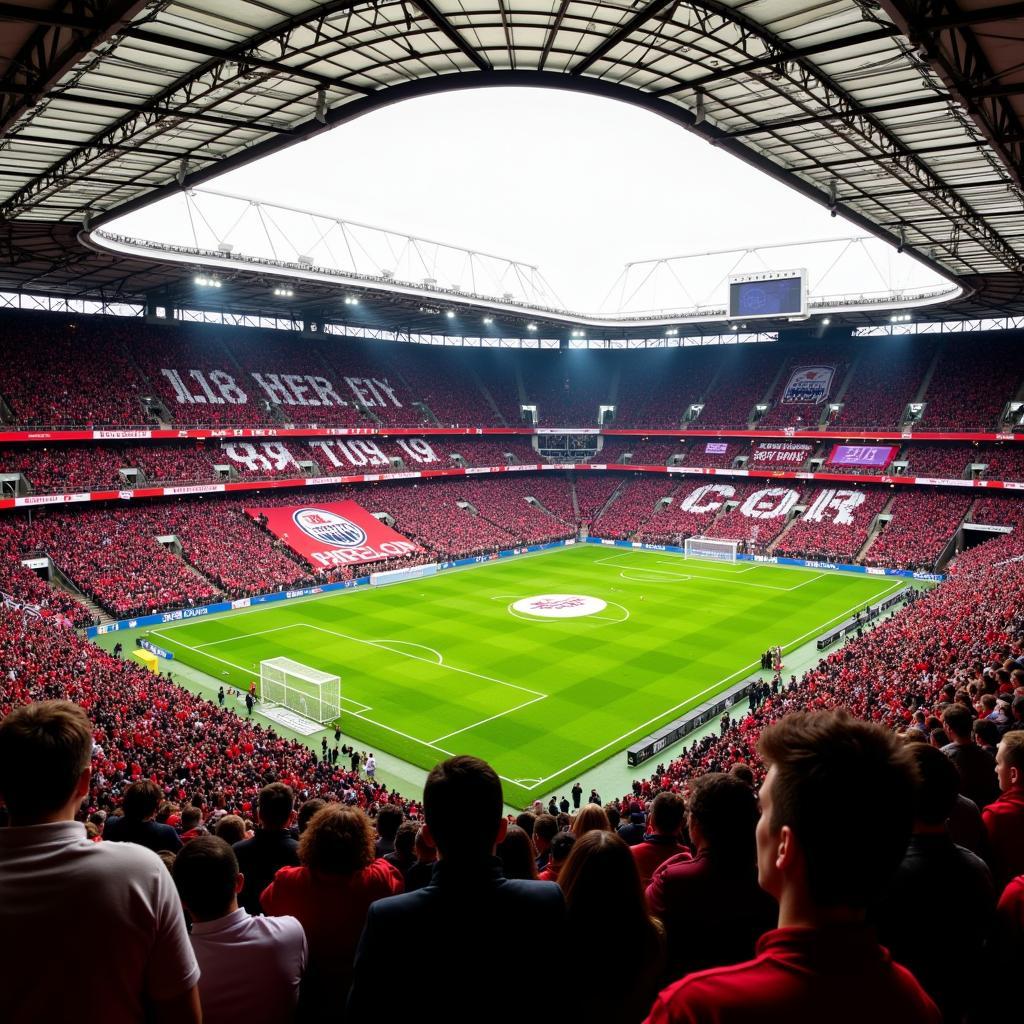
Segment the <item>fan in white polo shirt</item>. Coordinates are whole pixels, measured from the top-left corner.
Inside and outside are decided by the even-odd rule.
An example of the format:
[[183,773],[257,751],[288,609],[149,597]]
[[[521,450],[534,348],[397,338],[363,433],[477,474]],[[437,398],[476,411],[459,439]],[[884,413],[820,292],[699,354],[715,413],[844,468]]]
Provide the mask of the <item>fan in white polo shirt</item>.
[[234,852],[229,844],[215,835],[194,838],[174,860],[173,875],[182,903],[193,919],[191,942],[202,972],[199,985],[204,1024],[284,1024],[293,1018],[308,957],[305,932],[295,917],[252,916],[237,903],[244,881]]
[[4,1024],[37,1024],[42,1021],[74,1021],[78,1024],[129,1024],[155,1019],[163,1024],[199,1024],[198,965],[189,944],[183,915],[171,878],[156,853],[132,843],[96,843],[87,839],[84,824],[74,819],[91,786],[92,726],[82,709],[68,701],[48,701],[17,708],[0,722],[0,797],[7,808],[11,825],[0,829],[0,986]]

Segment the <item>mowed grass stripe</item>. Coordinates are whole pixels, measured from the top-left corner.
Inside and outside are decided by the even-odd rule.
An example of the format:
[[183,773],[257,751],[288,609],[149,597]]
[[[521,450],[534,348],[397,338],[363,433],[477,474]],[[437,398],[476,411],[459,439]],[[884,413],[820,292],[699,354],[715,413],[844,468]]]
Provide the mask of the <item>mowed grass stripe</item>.
[[[544,792],[706,699],[702,692],[757,661],[762,650],[812,633],[901,584],[877,577],[825,574],[766,565],[692,562],[659,553],[579,546],[536,557],[506,560],[419,581],[195,621],[158,631],[157,643],[174,649],[181,660],[223,681],[246,687],[261,659],[283,656],[341,675],[343,695],[370,707],[364,718],[343,710],[341,722],[344,733],[428,769],[439,759],[439,749],[474,753],[489,759],[505,779],[507,801],[523,805],[537,794],[538,784],[514,780],[546,780]],[[509,615],[508,606],[516,599],[544,593],[576,593],[597,597],[628,612],[628,622],[613,623],[591,618],[525,621]],[[375,642],[404,641],[433,649],[462,674],[339,637],[334,632]],[[466,674],[473,672],[548,695],[512,712],[532,695]],[[634,580],[622,578],[655,567],[668,575]],[[213,642],[217,645],[190,652],[184,647]],[[214,655],[241,666],[237,670],[214,660]],[[426,651],[408,647],[408,653],[430,658]],[[741,585],[744,580],[783,589]],[[461,729],[443,743],[428,744]]]

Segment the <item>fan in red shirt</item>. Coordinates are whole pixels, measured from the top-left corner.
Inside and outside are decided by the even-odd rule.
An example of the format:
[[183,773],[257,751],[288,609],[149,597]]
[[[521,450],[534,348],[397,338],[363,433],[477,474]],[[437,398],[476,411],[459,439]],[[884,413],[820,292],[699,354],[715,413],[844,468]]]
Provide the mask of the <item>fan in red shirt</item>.
[[381,898],[402,893],[404,886],[402,874],[385,860],[374,858],[375,834],[370,821],[360,809],[330,803],[313,816],[299,840],[300,867],[281,867],[259,900],[265,913],[271,916],[295,916],[303,926],[309,946],[309,967],[303,1001],[310,1014],[327,1019],[349,987],[356,949],[371,904]]
[[[791,714],[763,732],[758,749],[770,769],[761,790],[761,818],[757,828],[758,873],[760,885],[779,901],[779,927],[761,938],[755,960],[696,973],[663,990],[653,1007],[647,1024],[742,1024],[746,1022],[857,1024],[873,1020],[899,1020],[903,1024],[939,1024],[942,1015],[908,970],[894,963],[865,924],[865,909],[870,897],[899,865],[910,835],[915,778],[912,763],[890,733],[841,711]],[[865,844],[865,823],[870,823],[869,843]]]
[[984,808],[982,814],[992,853],[993,876],[998,887],[1005,885],[1014,877],[1024,873],[1024,731],[1011,731],[1005,734],[998,747],[996,758],[996,774],[1001,792],[999,799]]

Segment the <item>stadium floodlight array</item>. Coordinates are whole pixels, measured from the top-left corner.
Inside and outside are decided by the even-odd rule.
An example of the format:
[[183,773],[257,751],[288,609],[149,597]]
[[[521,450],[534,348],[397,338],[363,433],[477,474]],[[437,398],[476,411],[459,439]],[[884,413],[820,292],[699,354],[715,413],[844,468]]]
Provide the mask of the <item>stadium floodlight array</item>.
[[340,677],[315,669],[286,657],[278,657],[260,662],[260,696],[263,701],[284,706],[302,716],[322,724],[335,721],[340,717]]
[[725,540],[702,537],[690,537],[684,541],[684,557],[689,558],[735,562],[737,558],[737,551],[740,542],[736,540]]

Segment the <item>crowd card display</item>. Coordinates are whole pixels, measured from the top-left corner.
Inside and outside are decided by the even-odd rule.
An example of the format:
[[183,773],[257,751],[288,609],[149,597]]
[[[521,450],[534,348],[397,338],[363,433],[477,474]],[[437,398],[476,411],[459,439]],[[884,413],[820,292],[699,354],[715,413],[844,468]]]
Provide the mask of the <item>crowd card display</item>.
[[899,449],[894,446],[834,445],[828,461],[828,465],[885,468]]

